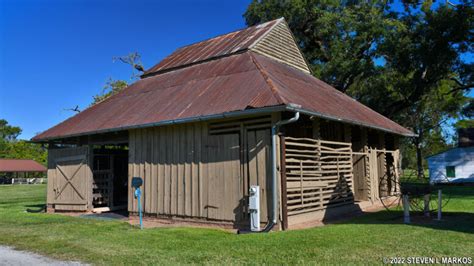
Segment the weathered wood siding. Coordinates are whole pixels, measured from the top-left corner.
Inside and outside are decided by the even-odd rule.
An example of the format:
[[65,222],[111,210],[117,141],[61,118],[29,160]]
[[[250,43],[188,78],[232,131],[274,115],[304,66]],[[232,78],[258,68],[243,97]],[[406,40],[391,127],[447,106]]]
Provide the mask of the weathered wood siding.
[[352,154],[350,142],[338,142],[307,138],[298,138],[286,137],[285,140],[285,165],[287,205],[287,212],[289,216],[310,212],[319,211],[331,207],[352,204],[354,201],[353,195]]
[[[207,122],[134,130],[129,131],[129,183],[133,176],[143,177],[144,182],[142,198],[144,212],[149,215],[157,215],[202,218],[213,220],[241,222],[247,219],[246,211],[246,198],[249,185],[261,185],[261,195],[262,221],[267,221],[267,210],[268,184],[267,180],[270,176],[270,133],[268,120],[264,125],[241,122],[232,124],[228,123],[221,127],[213,127],[211,133]],[[129,193],[129,211],[137,213],[137,203],[130,188]]]
[[302,71],[307,73],[311,73],[302,54],[300,51],[288,26],[285,21],[281,21],[263,38],[258,42],[255,46],[251,47],[251,50],[289,65]]
[[352,149],[354,153],[353,156],[353,163],[354,185],[354,196],[356,200],[360,201],[369,200],[369,185],[370,181],[369,179],[368,162],[367,151],[368,153],[367,140],[367,129],[362,127],[356,126],[352,126]]
[[89,149],[86,145],[81,147],[74,148],[48,149],[48,169],[47,173],[48,177],[47,204],[57,210],[82,211],[87,210],[92,208],[91,196],[92,194],[91,182],[92,178],[92,173],[89,160],[90,160]]
[[246,196],[248,196],[248,188],[252,185],[259,185],[260,189],[260,203],[261,205],[260,220],[266,222],[268,217],[268,207],[271,203],[271,148],[271,134],[270,129],[263,129],[259,130],[251,130],[247,131],[247,138],[245,142],[247,143],[247,155],[244,160],[244,165],[245,173],[248,177],[247,181],[249,185],[244,191]]

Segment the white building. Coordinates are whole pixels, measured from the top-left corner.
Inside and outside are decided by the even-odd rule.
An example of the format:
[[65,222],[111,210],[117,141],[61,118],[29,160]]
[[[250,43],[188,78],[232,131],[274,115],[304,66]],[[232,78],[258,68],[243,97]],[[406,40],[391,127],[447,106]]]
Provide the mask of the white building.
[[474,146],[469,147],[458,147],[427,157],[430,180],[431,183],[448,182],[474,182]]

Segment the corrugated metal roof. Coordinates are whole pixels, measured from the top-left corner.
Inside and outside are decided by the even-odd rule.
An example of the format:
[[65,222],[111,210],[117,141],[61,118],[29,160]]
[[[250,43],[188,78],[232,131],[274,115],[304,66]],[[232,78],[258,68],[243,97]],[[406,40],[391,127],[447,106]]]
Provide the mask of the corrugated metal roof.
[[48,170],[44,166],[40,164],[33,160],[25,159],[0,159],[0,172],[45,172]]
[[268,77],[274,85],[275,90],[285,104],[295,103],[302,106],[301,109],[311,111],[322,116],[354,124],[358,124],[383,130],[403,135],[414,135],[411,131],[403,127],[352,98],[313,76],[271,59],[254,53],[257,64],[261,66]]
[[148,70],[143,75],[144,77],[151,74],[174,68],[186,66],[194,63],[208,60],[240,52],[246,50],[260,38],[270,31],[272,27],[279,23],[282,19],[275,20],[222,35],[203,41],[190,45],[179,48],[169,56]]
[[412,135],[413,133],[312,76],[269,58],[249,51],[167,72],[142,79],[131,85],[121,92],[91,107],[50,129],[34,137],[33,141],[41,141],[72,136],[151,125],[166,121],[192,118],[265,107],[298,104],[305,110],[327,118],[368,126],[403,135]]

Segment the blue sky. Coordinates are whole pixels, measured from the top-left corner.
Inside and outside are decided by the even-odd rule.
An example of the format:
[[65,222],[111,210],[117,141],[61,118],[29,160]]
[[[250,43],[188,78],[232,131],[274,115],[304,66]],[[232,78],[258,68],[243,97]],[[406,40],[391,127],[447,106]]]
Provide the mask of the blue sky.
[[92,100],[92,96],[100,92],[108,79],[130,79],[131,68],[124,64],[111,60],[115,56],[125,55],[135,51],[141,54],[145,68],[150,67],[181,46],[244,27],[245,23],[242,16],[251,0],[233,1],[154,1],[70,0],[66,1],[56,0],[0,0],[0,118],[5,118],[11,124],[24,128],[20,138],[27,139],[74,114],[70,111],[63,110],[78,105],[83,108],[89,105]]
[[124,1],[102,0],[0,0],[0,118],[5,118],[10,124],[19,126],[24,130],[20,138],[28,139],[74,114],[70,111],[63,110],[79,105],[82,109],[90,104],[92,96],[100,92],[108,79],[130,79],[131,68],[121,63],[113,62],[112,58],[137,51],[141,54],[145,68],[149,68],[179,47],[211,37],[245,27],[245,23],[242,16],[251,0],[227,1],[218,0],[196,1]]

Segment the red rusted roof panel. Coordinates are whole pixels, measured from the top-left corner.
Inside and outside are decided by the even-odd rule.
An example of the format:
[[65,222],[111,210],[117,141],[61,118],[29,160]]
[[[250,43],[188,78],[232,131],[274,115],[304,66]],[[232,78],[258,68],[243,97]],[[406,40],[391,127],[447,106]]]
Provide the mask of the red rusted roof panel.
[[48,170],[44,166],[33,160],[23,159],[0,159],[0,172],[45,172]]
[[183,66],[206,60],[231,54],[247,49],[257,40],[270,30],[274,25],[278,23],[280,19],[272,21],[219,36],[184,47],[178,49],[159,63],[148,70],[144,74],[144,76],[148,75],[152,73]]
[[266,57],[252,53],[258,64],[262,66],[264,70],[276,88],[278,94],[286,104],[294,103],[300,105],[304,109],[334,118],[383,129],[396,133],[404,135],[412,135],[412,132],[373,110],[311,75]]
[[87,109],[82,112],[33,138],[36,141],[85,134],[90,134],[112,129],[116,130],[165,121],[190,118],[263,107],[293,104],[301,105],[303,109],[336,119],[377,128],[404,135],[412,135],[410,131],[310,75],[269,58],[248,51],[152,76],[138,81],[119,93]]
[[53,138],[57,138],[110,129],[116,129],[164,121],[210,115],[261,107],[278,105],[279,103],[272,93],[264,79],[252,60],[250,54],[243,53],[168,72],[142,79],[131,85],[121,92],[91,107],[50,129],[34,137],[35,141]]

